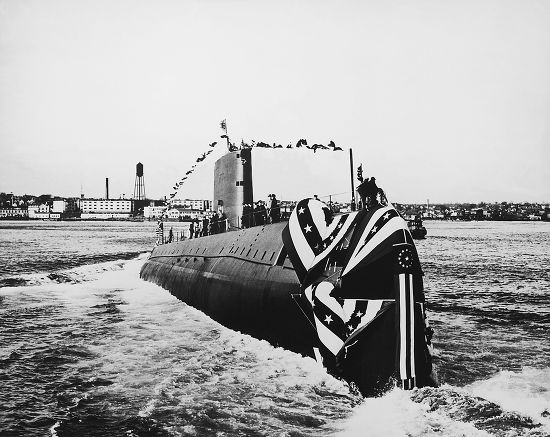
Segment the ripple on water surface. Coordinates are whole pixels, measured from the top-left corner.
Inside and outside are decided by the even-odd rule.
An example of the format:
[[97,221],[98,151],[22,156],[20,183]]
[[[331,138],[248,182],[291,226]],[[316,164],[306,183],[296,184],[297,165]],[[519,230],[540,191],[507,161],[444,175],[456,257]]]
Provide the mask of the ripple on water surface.
[[[499,224],[427,223],[429,238],[418,245],[425,275],[430,323],[435,329],[436,363],[443,387],[410,392],[393,390],[382,397],[362,400],[348,385],[329,376],[316,362],[225,328],[170,296],[165,290],[139,280],[139,269],[145,257],[117,256],[142,252],[148,229],[138,230],[135,242],[125,224],[120,229],[95,227],[71,230],[83,240],[81,260],[89,255],[92,263],[59,266],[36,271],[29,267],[0,276],[0,309],[2,324],[0,358],[0,433],[19,435],[219,435],[324,435],[419,436],[549,436],[550,396],[550,347],[547,339],[550,305],[548,300],[550,255],[543,249],[550,243],[548,228]],[[54,225],[45,229],[45,239],[37,238],[35,244],[47,244],[60,230]],[[35,238],[35,229],[23,229],[30,237]],[[103,253],[114,258],[100,259]]]

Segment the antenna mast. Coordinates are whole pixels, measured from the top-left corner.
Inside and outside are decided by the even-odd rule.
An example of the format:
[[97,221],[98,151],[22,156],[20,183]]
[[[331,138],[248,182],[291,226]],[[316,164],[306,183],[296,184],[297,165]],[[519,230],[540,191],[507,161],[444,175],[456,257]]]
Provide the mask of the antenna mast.
[[350,165],[351,185],[351,191],[352,189],[351,198],[351,210],[354,211],[356,210],[355,195],[354,183],[353,162],[353,157],[352,148],[349,149],[350,155]]

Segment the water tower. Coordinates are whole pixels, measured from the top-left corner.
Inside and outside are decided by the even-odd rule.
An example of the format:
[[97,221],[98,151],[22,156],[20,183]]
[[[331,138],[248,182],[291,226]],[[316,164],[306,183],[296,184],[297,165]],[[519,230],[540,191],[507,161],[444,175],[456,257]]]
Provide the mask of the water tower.
[[143,164],[139,162],[136,166],[136,175],[134,191],[134,200],[145,200],[145,190],[144,181]]

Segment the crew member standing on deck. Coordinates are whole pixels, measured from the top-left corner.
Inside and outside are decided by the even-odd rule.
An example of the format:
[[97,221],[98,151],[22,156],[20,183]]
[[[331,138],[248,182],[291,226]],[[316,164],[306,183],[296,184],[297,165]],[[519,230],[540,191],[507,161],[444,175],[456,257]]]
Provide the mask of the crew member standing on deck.
[[213,235],[218,233],[218,220],[219,218],[218,213],[214,213],[210,221],[210,235]]
[[243,203],[243,207],[242,220],[241,218],[243,228],[248,228],[251,226],[252,220],[252,209],[249,204],[245,203],[244,205]]
[[383,190],[377,186],[374,176],[364,180],[357,188],[357,192],[360,196],[362,205],[364,210],[370,210],[381,205],[386,207],[387,203],[385,194]]
[[271,221],[271,223],[276,223],[280,221],[281,214],[280,213],[280,208],[277,200],[275,194],[270,194],[270,207],[269,214]]
[[225,213],[223,212],[222,211],[219,220],[219,232],[222,233],[226,232],[228,228],[227,221],[227,217]]
[[196,218],[193,220],[194,224],[194,238],[198,238],[200,235],[200,228],[199,230],[200,223],[198,219]]

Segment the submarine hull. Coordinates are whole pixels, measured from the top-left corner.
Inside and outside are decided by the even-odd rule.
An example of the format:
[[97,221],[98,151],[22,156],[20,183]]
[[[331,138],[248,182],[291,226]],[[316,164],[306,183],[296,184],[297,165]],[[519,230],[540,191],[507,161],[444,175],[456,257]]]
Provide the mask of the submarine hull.
[[243,332],[301,354],[313,356],[312,346],[315,342],[316,334],[308,319],[303,313],[307,308],[301,308],[297,301],[300,291],[300,284],[292,266],[284,254],[280,235],[285,224],[280,223],[266,226],[219,234],[157,246],[143,266],[140,273],[141,278],[159,285],[184,302],[200,310],[228,328]]

